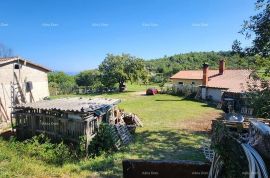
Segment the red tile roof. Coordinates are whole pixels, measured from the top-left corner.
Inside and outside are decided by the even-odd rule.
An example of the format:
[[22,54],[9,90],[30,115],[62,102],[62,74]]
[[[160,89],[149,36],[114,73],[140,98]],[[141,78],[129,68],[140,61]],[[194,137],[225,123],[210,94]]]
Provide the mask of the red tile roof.
[[250,70],[225,70],[223,74],[221,75],[218,74],[216,75],[209,76],[208,87],[226,88],[229,90],[227,91],[236,92],[242,92],[247,90],[247,82],[251,80],[250,75],[252,71]]
[[[172,76],[170,79],[193,79],[202,80],[203,78],[203,71],[201,70],[188,70],[186,71],[181,71]],[[213,75],[219,72],[218,70],[209,70],[208,73],[209,71],[209,76],[212,75]]]
[[8,57],[4,58],[0,58],[0,65],[5,65],[7,63],[17,61],[19,60],[21,62],[32,65],[33,66],[34,66],[46,71],[47,72],[51,72],[51,70],[47,68],[42,66],[29,61],[21,58],[19,57]]
[[[208,83],[207,87],[216,88],[221,88],[226,89],[229,91],[235,92],[239,92],[246,91],[247,89],[247,82],[250,81],[250,75],[252,71],[250,70],[225,70],[223,74],[219,74],[219,70],[209,70],[208,79]],[[196,70],[194,71],[181,71],[171,77],[171,79],[195,79],[202,80],[203,76],[203,71],[201,70]]]

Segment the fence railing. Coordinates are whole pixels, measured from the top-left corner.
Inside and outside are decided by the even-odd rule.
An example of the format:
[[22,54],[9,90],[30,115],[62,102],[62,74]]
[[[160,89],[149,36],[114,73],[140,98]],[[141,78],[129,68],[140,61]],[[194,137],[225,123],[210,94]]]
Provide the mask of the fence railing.
[[16,112],[15,115],[16,120],[15,125],[17,136],[21,138],[27,138],[35,135],[39,133],[44,133],[53,139],[62,139],[67,140],[78,143],[80,142],[80,137],[85,135],[88,140],[97,132],[97,118],[91,115],[86,118],[76,119],[65,118],[64,116],[59,116],[43,114],[35,112],[31,113]]

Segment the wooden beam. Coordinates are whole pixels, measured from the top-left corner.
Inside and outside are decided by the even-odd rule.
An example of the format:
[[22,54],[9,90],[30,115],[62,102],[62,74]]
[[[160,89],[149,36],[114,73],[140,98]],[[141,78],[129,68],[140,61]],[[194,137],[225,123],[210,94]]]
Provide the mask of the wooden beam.
[[26,99],[24,94],[22,90],[22,87],[20,86],[20,82],[17,76],[16,72],[14,72],[14,76],[17,83],[19,92],[21,96],[21,101],[19,102],[23,101],[21,102],[26,103]]
[[0,99],[0,111],[4,114],[2,114],[5,118],[7,122],[9,119],[9,117],[5,108],[2,103],[1,97]]

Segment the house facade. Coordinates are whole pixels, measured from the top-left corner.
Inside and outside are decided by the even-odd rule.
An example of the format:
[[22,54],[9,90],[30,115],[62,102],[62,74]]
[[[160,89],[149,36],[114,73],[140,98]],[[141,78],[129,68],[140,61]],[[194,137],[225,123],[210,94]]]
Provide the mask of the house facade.
[[10,119],[11,108],[16,104],[27,103],[35,102],[43,99],[49,96],[48,81],[47,73],[51,71],[44,67],[26,60],[19,57],[12,57],[10,58],[0,58],[0,117],[3,120]]
[[247,82],[250,80],[251,70],[225,70],[225,60],[220,60],[219,65],[219,70],[210,70],[208,64],[203,64],[202,70],[195,70],[181,71],[177,73],[170,78],[173,82],[173,86],[179,89],[186,87],[198,87],[199,96],[203,99],[211,99],[215,101],[220,102],[223,94],[225,91],[237,93],[241,93],[247,91]]

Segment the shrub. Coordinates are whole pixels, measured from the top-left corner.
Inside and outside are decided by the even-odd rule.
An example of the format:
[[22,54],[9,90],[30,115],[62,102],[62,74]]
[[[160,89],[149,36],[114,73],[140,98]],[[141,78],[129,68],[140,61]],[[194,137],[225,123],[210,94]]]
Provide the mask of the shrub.
[[220,157],[223,162],[224,163],[222,168],[221,168],[223,176],[221,177],[246,177],[242,175],[244,172],[248,172],[248,162],[242,147],[241,146],[236,140],[239,136],[239,134],[237,133],[230,132],[228,128],[224,125],[224,123],[218,121],[213,124],[213,132],[211,140],[212,140],[211,146]]
[[164,87],[160,93],[164,94],[168,94],[172,95],[181,96],[187,98],[194,98],[196,95],[198,91],[198,88],[196,87],[193,88],[189,86],[185,86],[181,88],[182,89],[176,87],[173,85],[171,86]]
[[88,150],[90,156],[96,156],[101,155],[102,152],[111,152],[115,151],[114,140],[113,141],[112,129],[114,129],[114,127],[106,123],[101,123],[97,134],[90,143]]
[[261,80],[261,81],[256,83],[256,81],[253,83],[249,83],[249,90],[250,90],[247,94],[248,98],[248,102],[253,109],[254,107],[254,115],[257,117],[261,117],[270,119],[270,88],[269,81],[267,81]]
[[10,141],[11,145],[13,145],[14,148],[21,153],[23,153],[40,160],[42,160],[48,163],[54,164],[61,165],[65,162],[69,161],[73,158],[69,149],[63,142],[57,144],[55,143],[51,143],[51,140],[46,137],[45,135],[41,134],[42,135],[34,136],[33,138],[23,141],[25,142],[20,142],[13,140]]

